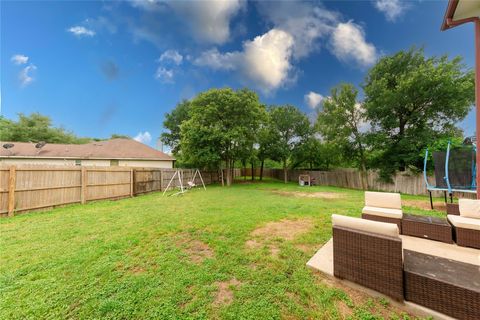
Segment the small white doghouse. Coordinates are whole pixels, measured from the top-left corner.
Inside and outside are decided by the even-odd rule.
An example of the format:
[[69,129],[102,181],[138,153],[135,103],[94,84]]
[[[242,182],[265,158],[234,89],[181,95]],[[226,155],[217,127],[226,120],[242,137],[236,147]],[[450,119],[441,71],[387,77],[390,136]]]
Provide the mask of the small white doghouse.
[[298,180],[299,178],[299,185],[302,186],[311,186],[311,179],[310,175],[306,174],[300,174]]

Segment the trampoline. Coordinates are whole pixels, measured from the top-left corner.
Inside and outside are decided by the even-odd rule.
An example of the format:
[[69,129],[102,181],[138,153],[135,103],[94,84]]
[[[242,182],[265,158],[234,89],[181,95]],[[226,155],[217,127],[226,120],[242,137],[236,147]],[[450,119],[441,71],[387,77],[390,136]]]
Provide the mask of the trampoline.
[[472,143],[471,140],[467,140],[471,145],[464,144],[461,146],[452,148],[449,141],[446,151],[436,151],[432,152],[432,157],[434,166],[435,180],[435,186],[430,185],[427,178],[427,165],[429,152],[427,148],[424,161],[424,178],[429,194],[431,207],[433,210],[432,191],[444,191],[445,202],[447,202],[447,192],[452,203],[453,201],[453,192],[472,193],[476,193],[476,144]]

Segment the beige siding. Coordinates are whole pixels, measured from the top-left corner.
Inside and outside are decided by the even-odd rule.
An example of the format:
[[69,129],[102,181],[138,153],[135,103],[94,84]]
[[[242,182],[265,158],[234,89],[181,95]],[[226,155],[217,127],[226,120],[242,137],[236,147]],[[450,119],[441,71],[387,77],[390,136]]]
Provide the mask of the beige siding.
[[169,160],[119,160],[119,166],[141,167],[150,168],[173,168],[173,161]]

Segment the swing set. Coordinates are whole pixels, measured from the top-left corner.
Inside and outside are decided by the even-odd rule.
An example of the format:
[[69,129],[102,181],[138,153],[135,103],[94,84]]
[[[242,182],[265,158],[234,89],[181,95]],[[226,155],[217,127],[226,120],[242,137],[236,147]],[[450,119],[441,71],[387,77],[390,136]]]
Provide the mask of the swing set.
[[172,183],[177,177],[179,186],[178,184],[179,191],[170,195],[171,196],[180,195],[185,193],[191,189],[197,187],[195,180],[198,174],[198,176],[205,191],[206,189],[205,184],[202,176],[199,170],[200,169],[196,169],[194,174],[191,180],[187,181],[187,185],[185,187],[183,183],[184,178],[184,174],[183,170],[176,170],[169,182],[162,195],[163,197],[169,189]]

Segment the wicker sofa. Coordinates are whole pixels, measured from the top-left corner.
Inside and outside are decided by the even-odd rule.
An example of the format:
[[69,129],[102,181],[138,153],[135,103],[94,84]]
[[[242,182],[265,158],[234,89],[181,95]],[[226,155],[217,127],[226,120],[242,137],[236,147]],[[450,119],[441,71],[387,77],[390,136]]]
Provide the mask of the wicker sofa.
[[403,214],[401,202],[401,197],[399,193],[374,192],[366,191],[365,194],[365,205],[362,211],[362,218],[365,219],[389,223],[395,223],[398,227],[401,234],[401,225]]
[[333,214],[332,218],[333,228],[333,249],[334,275],[339,278],[348,280],[377,291],[389,296],[398,301],[403,301],[403,275],[402,252],[402,241],[399,236],[399,231],[397,226],[393,224],[338,215]]
[[459,199],[459,211],[460,215],[451,214],[447,215],[448,220],[454,228],[454,234],[455,242],[460,246],[471,247],[480,249],[480,200],[464,199]]
[[[474,280],[480,275],[480,270],[478,265],[411,250],[403,248],[402,239],[395,224],[381,222],[338,215],[333,214],[332,218],[333,230],[333,273],[336,278],[344,279],[379,292],[401,302],[405,300],[421,305],[458,319],[480,319],[480,283]],[[421,238],[417,241],[426,241]]]

